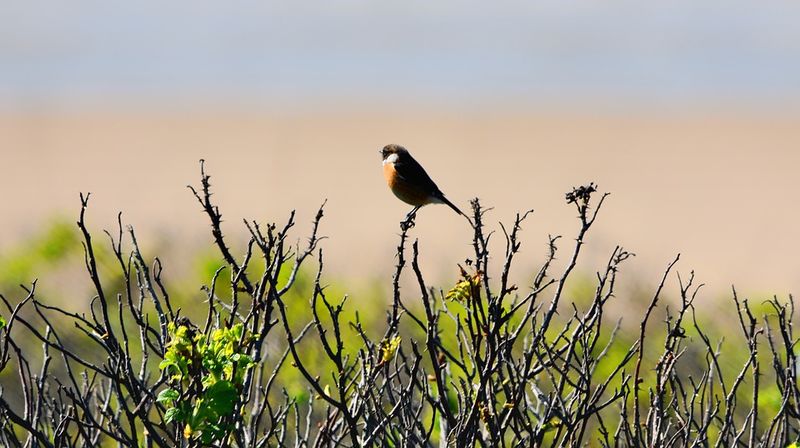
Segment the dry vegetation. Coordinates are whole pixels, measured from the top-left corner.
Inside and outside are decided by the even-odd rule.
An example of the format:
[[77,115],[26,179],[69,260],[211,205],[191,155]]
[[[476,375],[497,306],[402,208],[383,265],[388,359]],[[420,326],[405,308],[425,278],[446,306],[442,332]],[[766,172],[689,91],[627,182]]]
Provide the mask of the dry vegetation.
[[[476,198],[472,203],[474,255],[461,268],[461,281],[442,290],[428,285],[419,266],[418,241],[413,239],[414,215],[402,222],[389,300],[354,303],[336,295],[320,281],[324,265],[319,233],[324,209],[318,211],[311,235],[301,244],[292,244],[293,215],[282,225],[244,221],[251,238],[240,254],[228,244],[221,229],[222,215],[212,199],[209,177],[203,170],[200,188],[191,190],[210,221],[213,241],[223,261],[202,290],[206,302],[178,307],[163,277],[161,261],[148,262],[141,252],[133,229],[122,225],[103,244],[95,240],[85,217],[90,198],[84,196],[78,226],[82,235],[86,269],[96,291],[87,314],[40,300],[34,282],[17,298],[1,297],[0,320],[0,441],[3,446],[412,446],[787,446],[797,441],[800,424],[792,304],[774,299],[755,307],[733,293],[730,311],[740,326],[723,346],[712,323],[705,327],[693,304],[699,290],[692,275],[680,280],[677,308],[664,306],[662,295],[678,258],[670,264],[649,297],[645,314],[624,317],[640,324],[638,335],[620,335],[618,317],[604,313],[615,294],[617,275],[631,254],[618,247],[595,278],[591,301],[570,300],[565,287],[574,274],[583,246],[606,196],[599,197],[592,183],[567,193],[566,202],[577,210],[580,228],[572,240],[549,237],[548,256],[526,285],[511,284],[509,278],[522,245],[517,236],[530,211],[494,232],[484,223],[485,210]],[[98,246],[106,244],[111,246],[117,276],[103,275],[98,267]],[[416,278],[417,291],[400,290],[400,277],[406,275]],[[566,267],[555,272],[553,259],[566,251]],[[489,279],[489,262],[500,263],[497,276]]]

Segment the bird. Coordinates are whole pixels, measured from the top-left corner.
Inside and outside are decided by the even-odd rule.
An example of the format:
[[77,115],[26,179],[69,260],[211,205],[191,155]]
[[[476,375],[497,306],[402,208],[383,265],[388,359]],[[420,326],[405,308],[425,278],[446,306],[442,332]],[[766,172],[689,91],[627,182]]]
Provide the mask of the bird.
[[393,194],[402,201],[415,207],[406,217],[410,217],[422,206],[430,204],[446,204],[457,213],[469,219],[459,208],[449,201],[423,168],[404,147],[396,144],[388,144],[379,151],[383,160],[383,173],[389,187]]

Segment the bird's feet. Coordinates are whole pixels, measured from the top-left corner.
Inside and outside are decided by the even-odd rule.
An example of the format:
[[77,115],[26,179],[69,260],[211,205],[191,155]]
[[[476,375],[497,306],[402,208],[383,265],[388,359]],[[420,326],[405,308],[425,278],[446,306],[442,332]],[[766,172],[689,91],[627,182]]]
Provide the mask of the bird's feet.
[[414,227],[415,225],[416,212],[418,211],[419,207],[416,207],[410,211],[406,216],[404,220],[400,224],[401,230],[406,231]]

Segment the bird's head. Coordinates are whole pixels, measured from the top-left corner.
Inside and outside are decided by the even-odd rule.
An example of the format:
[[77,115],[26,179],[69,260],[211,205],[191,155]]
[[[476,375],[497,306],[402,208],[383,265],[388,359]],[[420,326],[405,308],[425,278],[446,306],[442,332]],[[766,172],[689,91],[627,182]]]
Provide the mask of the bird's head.
[[399,145],[395,144],[389,144],[384,147],[379,151],[381,155],[382,159],[384,163],[391,163],[395,162],[398,158],[405,154],[407,154],[407,150],[403,147]]

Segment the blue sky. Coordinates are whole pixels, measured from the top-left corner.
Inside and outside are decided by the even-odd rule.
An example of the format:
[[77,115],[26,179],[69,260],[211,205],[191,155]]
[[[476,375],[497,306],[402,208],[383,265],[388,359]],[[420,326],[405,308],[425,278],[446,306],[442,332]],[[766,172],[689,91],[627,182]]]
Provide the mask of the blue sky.
[[722,103],[797,104],[800,100],[800,2],[705,1],[683,0],[656,3],[627,0],[603,2],[557,1],[531,2],[422,1],[382,2],[361,1],[289,2],[232,0],[228,1],[119,2],[95,1],[54,2],[33,0],[0,4],[0,98],[7,107],[53,103],[175,102],[200,100],[262,103],[272,101],[367,101],[402,100],[452,103],[489,100],[514,100],[522,103],[591,101],[666,104]]

